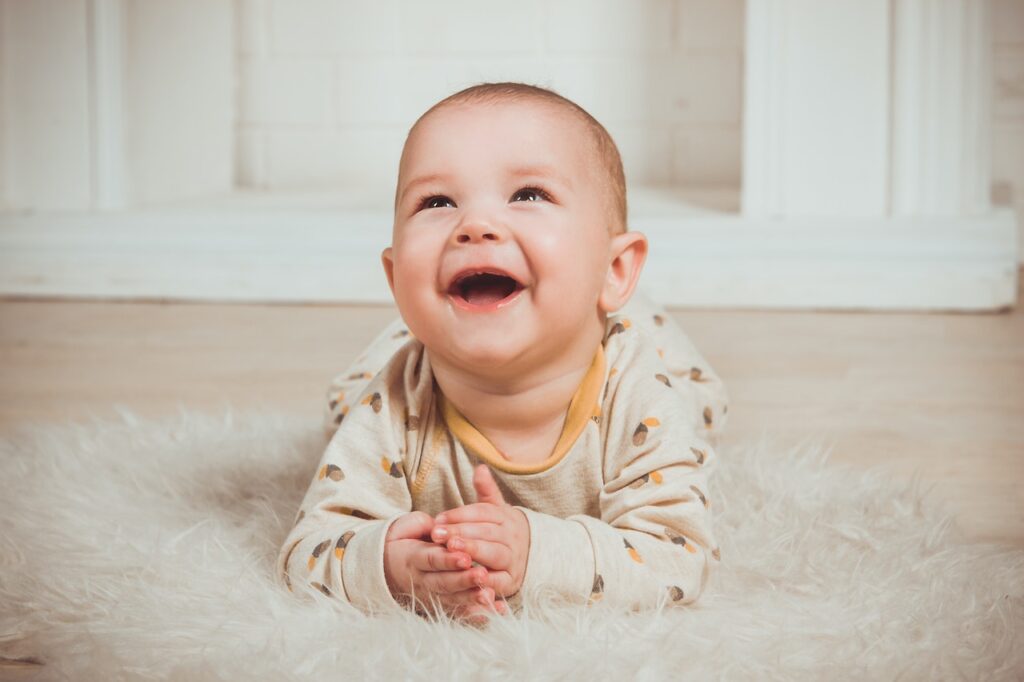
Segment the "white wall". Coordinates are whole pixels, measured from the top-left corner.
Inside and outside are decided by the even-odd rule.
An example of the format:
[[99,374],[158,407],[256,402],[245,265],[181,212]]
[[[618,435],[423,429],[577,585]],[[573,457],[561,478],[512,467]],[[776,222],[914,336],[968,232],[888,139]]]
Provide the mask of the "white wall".
[[9,172],[8,167],[7,126],[6,122],[7,110],[5,103],[7,99],[6,88],[6,70],[7,57],[5,53],[6,42],[2,39],[5,34],[5,14],[4,5],[0,3],[0,212],[8,207],[8,191],[7,187]]
[[1011,205],[1015,208],[1019,237],[1018,242],[1020,261],[1024,264],[1024,0],[993,0],[993,23],[994,41],[993,67],[995,83],[993,89],[993,198],[996,204]]
[[2,154],[6,178],[0,183],[5,192],[7,203],[17,206],[43,206],[57,209],[86,208],[91,202],[90,165],[91,153],[89,114],[87,44],[86,3],[60,0],[41,0],[19,3],[16,9],[12,0],[4,0],[0,5],[2,35],[0,39],[0,64],[3,68],[2,114],[0,118],[4,128]]
[[167,3],[144,0],[0,0],[0,206],[16,209],[51,210],[81,210],[128,207],[230,191],[234,187],[235,103],[235,59],[232,0],[176,0]]
[[400,148],[409,125],[431,104],[462,87],[486,80],[518,80],[552,87],[585,107],[608,128],[621,148],[629,180],[636,184],[739,184],[743,0],[524,0],[511,4],[503,0],[444,0],[424,2],[337,0],[241,0],[237,10],[240,72],[238,179],[245,186],[273,188],[350,183],[392,186]]
[[131,0],[124,5],[126,129],[125,144],[132,203],[148,203],[200,196],[216,191],[229,191],[234,184],[235,102],[235,53],[231,46],[233,18],[231,1],[223,0],[174,0],[170,2]]

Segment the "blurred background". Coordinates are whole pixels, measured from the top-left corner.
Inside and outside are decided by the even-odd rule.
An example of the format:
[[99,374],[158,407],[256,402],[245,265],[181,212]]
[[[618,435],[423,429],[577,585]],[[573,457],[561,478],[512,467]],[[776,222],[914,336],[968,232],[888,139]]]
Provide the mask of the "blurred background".
[[578,102],[605,124],[621,148],[629,183],[632,227],[648,232],[654,252],[643,284],[668,304],[707,307],[995,310],[1014,304],[1024,210],[1024,3],[1020,0],[751,0],[523,0],[515,3],[459,0],[427,2],[323,0],[0,0],[0,249],[0,294],[208,300],[385,302],[390,299],[375,255],[388,241],[397,161],[405,133],[419,114],[445,95],[480,81],[517,80],[550,87]]
[[401,142],[416,117],[440,98],[478,81],[517,80],[549,87],[578,102],[604,124],[620,146],[628,178],[631,226],[647,233],[653,250],[640,284],[667,306],[725,382],[731,396],[727,440],[769,437],[823,443],[837,462],[856,467],[887,465],[899,476],[921,475],[951,505],[971,538],[1024,543],[1024,315],[1018,307],[1024,203],[1024,0],[373,0],[0,0],[0,433],[28,424],[111,415],[117,404],[141,414],[164,415],[181,407],[208,410],[264,408],[316,417],[324,410],[324,389],[395,314],[378,260],[390,241],[391,207]]

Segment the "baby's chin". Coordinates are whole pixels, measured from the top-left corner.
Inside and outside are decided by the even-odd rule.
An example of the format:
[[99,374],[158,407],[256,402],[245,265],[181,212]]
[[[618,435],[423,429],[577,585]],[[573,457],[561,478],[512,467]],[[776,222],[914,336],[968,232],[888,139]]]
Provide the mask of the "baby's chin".
[[482,376],[502,377],[513,371],[520,371],[527,369],[534,354],[529,351],[536,350],[535,345],[499,327],[494,327],[471,334],[462,333],[456,338],[450,338],[445,342],[438,343],[432,355],[439,353],[445,357],[448,362]]

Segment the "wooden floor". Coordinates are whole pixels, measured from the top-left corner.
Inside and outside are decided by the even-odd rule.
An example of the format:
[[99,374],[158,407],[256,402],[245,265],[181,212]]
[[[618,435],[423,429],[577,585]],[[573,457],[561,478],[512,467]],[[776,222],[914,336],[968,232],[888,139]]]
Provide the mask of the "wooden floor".
[[[726,441],[766,434],[792,443],[808,437],[833,446],[833,460],[861,467],[890,462],[903,477],[916,471],[937,484],[932,495],[949,503],[963,529],[974,539],[1002,541],[1024,548],[1024,311],[987,315],[809,313],[680,311],[675,315],[726,382],[732,399]],[[115,403],[146,415],[163,415],[181,406],[203,409],[262,407],[318,416],[328,378],[345,367],[395,312],[390,308],[345,306],[281,306],[0,300],[0,434],[27,422],[49,422],[112,414]]]

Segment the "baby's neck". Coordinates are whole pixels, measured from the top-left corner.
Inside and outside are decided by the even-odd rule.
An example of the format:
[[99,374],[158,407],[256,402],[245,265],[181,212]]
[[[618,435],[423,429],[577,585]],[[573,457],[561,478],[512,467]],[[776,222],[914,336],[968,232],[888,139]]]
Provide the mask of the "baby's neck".
[[534,373],[511,380],[499,382],[443,364],[431,363],[435,378],[446,399],[510,461],[518,463],[536,463],[546,460],[551,454],[563,428],[569,405],[594,359],[596,344],[588,354],[574,353],[557,364],[544,367]]

